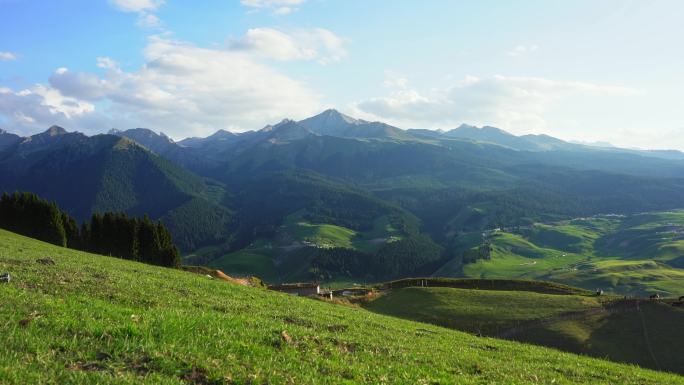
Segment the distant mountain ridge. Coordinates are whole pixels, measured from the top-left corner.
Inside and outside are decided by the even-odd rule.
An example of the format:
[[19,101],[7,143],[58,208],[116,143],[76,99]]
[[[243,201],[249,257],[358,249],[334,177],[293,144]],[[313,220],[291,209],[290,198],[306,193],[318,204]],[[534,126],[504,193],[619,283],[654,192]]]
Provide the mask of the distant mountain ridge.
[[[401,129],[381,122],[372,122],[351,117],[333,109],[328,109],[317,115],[298,121],[287,119],[273,125],[268,125],[260,130],[235,133],[221,129],[206,137],[189,137],[176,142],[162,132],[158,133],[148,128],[137,128],[125,130],[111,129],[108,134],[129,138],[158,154],[179,162],[183,156],[178,154],[183,149],[213,148],[216,152],[238,144],[251,146],[261,141],[270,141],[274,143],[303,139],[312,135],[329,136],[352,139],[368,139],[413,141],[427,139],[438,140],[457,139],[496,144],[520,151],[540,152],[544,151],[575,150],[579,151],[594,150],[621,152],[666,159],[684,159],[684,152],[676,150],[640,150],[620,148],[605,142],[592,142],[566,141],[544,134],[514,135],[497,127],[489,126],[480,127],[464,124],[452,130]],[[18,142],[27,139],[0,129],[0,150]],[[60,136],[67,133],[63,127],[53,126],[41,136]]]
[[547,135],[527,135],[517,136],[495,127],[487,126],[479,127],[463,124],[457,128],[444,133],[443,136],[454,138],[459,138],[492,143],[502,145],[518,150],[527,151],[545,151],[575,148],[579,148],[580,145],[575,145]]
[[[163,220],[185,253],[210,246],[198,264],[250,249],[272,278],[289,271],[292,279],[320,279],[313,272],[327,276],[370,277],[359,262],[374,257],[374,275],[430,274],[440,265],[461,257],[459,234],[506,226],[528,225],[536,221],[561,219],[603,213],[629,213],[677,208],[684,206],[684,162],[676,152],[604,148],[566,142],[546,135],[514,135],[494,127],[461,126],[449,131],[405,130],[383,123],[356,119],[331,109],[301,121],[286,119],[256,131],[233,133],[222,129],[205,138],[194,137],[178,141],[144,127],[90,136],[56,126],[26,139],[0,131],[0,169],[0,191],[27,190],[54,201],[80,220],[105,209]],[[308,231],[322,231],[336,241],[350,250],[310,253],[312,237],[294,237]],[[398,263],[396,257],[403,256],[405,270],[385,269],[382,263]],[[348,258],[352,266],[331,262],[338,258]],[[432,250],[430,258],[421,259],[419,250]]]

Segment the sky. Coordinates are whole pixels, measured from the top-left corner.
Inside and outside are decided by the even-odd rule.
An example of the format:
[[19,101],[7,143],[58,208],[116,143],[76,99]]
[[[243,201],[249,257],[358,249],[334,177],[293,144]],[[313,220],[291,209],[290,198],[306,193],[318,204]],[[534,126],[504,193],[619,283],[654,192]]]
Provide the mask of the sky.
[[54,124],[89,134],[138,127],[150,128],[176,138],[208,135],[219,129],[238,131],[257,129],[285,118],[302,119],[332,107],[353,117],[387,122],[401,128],[452,129],[463,123],[495,126],[517,134],[547,134],[567,140],[609,142],[622,147],[684,149],[684,2],[677,0],[499,0],[467,1],[443,0],[201,0],[0,0],[0,128],[23,135],[38,133]]

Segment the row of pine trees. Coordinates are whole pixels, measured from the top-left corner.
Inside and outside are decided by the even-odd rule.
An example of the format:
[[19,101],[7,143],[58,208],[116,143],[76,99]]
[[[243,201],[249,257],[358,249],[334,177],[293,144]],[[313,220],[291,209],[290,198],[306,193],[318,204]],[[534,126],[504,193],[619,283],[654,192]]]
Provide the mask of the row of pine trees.
[[24,235],[60,246],[162,266],[173,267],[181,266],[180,254],[167,228],[160,222],[155,223],[146,216],[141,219],[129,217],[122,213],[93,214],[90,220],[79,226],[76,221],[66,213],[61,211],[56,204],[47,201],[32,193],[24,192],[16,192],[11,194],[4,193],[0,198],[0,227],[16,233]]

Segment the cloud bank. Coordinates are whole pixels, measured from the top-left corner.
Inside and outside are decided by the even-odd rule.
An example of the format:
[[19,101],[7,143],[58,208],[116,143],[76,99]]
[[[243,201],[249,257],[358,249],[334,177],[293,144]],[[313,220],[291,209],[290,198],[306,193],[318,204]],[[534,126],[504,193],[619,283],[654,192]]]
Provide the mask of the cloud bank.
[[239,130],[257,128],[268,122],[286,117],[300,118],[314,112],[319,108],[318,96],[303,83],[284,75],[259,61],[253,53],[228,49],[210,49],[179,41],[152,37],[144,51],[145,65],[134,71],[124,71],[111,58],[98,58],[98,66],[104,70],[104,74],[73,72],[66,68],[59,68],[49,77],[49,85],[38,84],[31,88],[17,91],[5,88],[0,91],[0,116],[4,117],[6,127],[25,133],[34,132],[55,124],[86,132],[100,132],[110,127],[127,128],[143,125],[163,131],[176,138],[213,133],[218,129]]
[[637,92],[631,88],[599,85],[581,82],[557,81],[543,78],[499,76],[483,78],[469,76],[452,85],[423,92],[410,88],[406,79],[400,78],[386,80],[384,84],[393,87],[389,95],[371,98],[354,103],[353,108],[361,115],[367,118],[385,120],[404,127],[437,128],[452,128],[461,123],[466,122],[482,125],[486,124],[513,130],[536,131],[548,128],[544,115],[551,105],[566,98],[588,95],[617,96],[633,95]]
[[264,58],[282,61],[303,60],[317,60],[322,64],[339,61],[348,54],[344,47],[344,40],[327,29],[320,28],[296,30],[290,34],[273,28],[254,28],[248,30],[244,37],[229,43],[230,48],[234,50],[250,52]]

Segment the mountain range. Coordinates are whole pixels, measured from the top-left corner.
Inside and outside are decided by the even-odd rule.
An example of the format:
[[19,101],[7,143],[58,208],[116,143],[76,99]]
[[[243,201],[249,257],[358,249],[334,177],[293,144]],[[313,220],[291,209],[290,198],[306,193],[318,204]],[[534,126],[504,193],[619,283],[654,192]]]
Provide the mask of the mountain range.
[[[150,129],[138,128],[91,136],[54,126],[42,133],[25,138],[0,130],[0,191],[27,190],[54,201],[81,221],[98,211],[122,211],[164,221],[191,262],[227,264],[238,270],[260,269],[273,280],[344,276],[367,279],[392,278],[419,273],[431,274],[445,264],[462,257],[460,235],[470,232],[606,213],[626,214],[684,207],[684,154],[676,151],[646,151],[572,143],[544,135],[516,136],[498,128],[463,125],[447,131],[396,128],[387,124],[356,119],[331,109],[301,121],[285,120],[256,131],[237,133],[221,130],[205,138],[195,137],[177,141]],[[354,266],[357,261],[372,257],[373,269]],[[382,267],[398,264],[403,267],[390,272]]]

